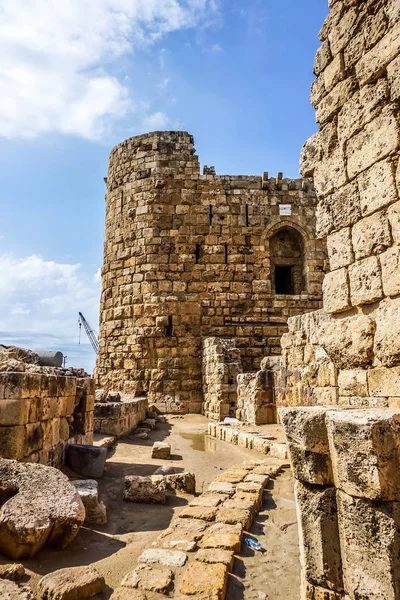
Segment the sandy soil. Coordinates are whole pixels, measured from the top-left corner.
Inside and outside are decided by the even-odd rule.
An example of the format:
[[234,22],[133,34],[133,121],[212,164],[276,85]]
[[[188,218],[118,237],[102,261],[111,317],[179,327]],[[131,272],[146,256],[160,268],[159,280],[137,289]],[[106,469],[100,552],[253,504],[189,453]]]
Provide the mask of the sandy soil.
[[[163,529],[167,528],[174,515],[179,514],[190,498],[170,496],[168,503],[164,506],[126,503],[122,499],[124,475],[150,475],[163,463],[150,458],[150,448],[155,441],[167,439],[172,448],[173,459],[167,463],[181,470],[190,470],[196,474],[197,491],[201,493],[220,472],[246,459],[262,457],[257,453],[206,437],[207,420],[203,416],[191,415],[183,418],[170,418],[168,423],[157,426],[157,430],[149,433],[149,440],[144,441],[133,435],[119,441],[115,448],[110,451],[104,476],[99,482],[100,497],[107,505],[108,525],[91,528],[84,527],[67,550],[60,552],[44,549],[34,559],[23,561],[34,588],[41,576],[62,567],[93,564],[106,579],[107,586],[97,600],[107,600],[126,574],[136,566],[137,559],[144,549],[149,547]],[[265,554],[251,552],[247,547],[236,561],[235,574],[231,577],[227,600],[251,599],[286,600],[297,600],[299,584],[299,569],[296,522],[291,478],[287,472],[278,478],[273,489],[266,495],[266,502],[251,531],[267,550]],[[282,439],[280,426],[268,426],[268,433]],[[1,563],[10,562],[0,555]],[[259,591],[267,595],[258,595]]]

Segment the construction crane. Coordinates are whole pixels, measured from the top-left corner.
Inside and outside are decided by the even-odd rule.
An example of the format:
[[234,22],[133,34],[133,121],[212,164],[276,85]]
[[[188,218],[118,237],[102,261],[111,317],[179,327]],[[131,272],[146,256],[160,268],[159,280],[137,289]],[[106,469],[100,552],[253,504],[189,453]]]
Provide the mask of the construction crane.
[[79,325],[79,345],[81,342],[81,332],[82,324],[83,324],[85,331],[90,342],[96,354],[97,354],[98,350],[98,340],[95,333],[81,312],[79,312],[79,317],[78,321]]

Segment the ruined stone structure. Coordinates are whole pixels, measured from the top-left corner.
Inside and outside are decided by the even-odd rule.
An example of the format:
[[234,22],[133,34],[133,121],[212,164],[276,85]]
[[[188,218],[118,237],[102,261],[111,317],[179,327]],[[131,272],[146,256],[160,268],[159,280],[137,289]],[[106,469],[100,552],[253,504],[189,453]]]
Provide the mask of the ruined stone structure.
[[1,372],[0,377],[0,457],[60,467],[64,464],[65,447],[70,443],[91,444],[93,439],[94,382],[90,378],[26,372]]
[[399,164],[400,134],[399,120],[400,80],[399,70],[400,6],[396,0],[388,2],[331,2],[331,11],[320,33],[322,43],[315,60],[316,81],[313,85],[311,99],[316,109],[320,130],[307,143],[302,152],[301,168],[304,175],[313,176],[318,197],[317,220],[317,233],[320,238],[326,236],[331,272],[325,276],[323,286],[323,311],[290,320],[288,334],[283,337],[283,369],[278,400],[280,404],[323,404],[350,403],[356,405],[397,406],[400,399],[400,241],[400,168]]
[[131,394],[147,393],[149,400],[168,412],[201,412],[203,403],[201,358],[203,340],[208,337],[231,339],[240,352],[244,372],[257,371],[263,356],[280,353],[279,338],[286,330],[287,317],[319,308],[325,257],[323,242],[315,239],[315,194],[311,179],[295,180],[269,177],[201,175],[192,135],[182,132],[157,132],[129,139],[114,148],[110,156],[107,184],[105,237],[99,347],[95,376],[97,385]]
[[330,0],[330,13],[320,33],[322,43],[315,60],[316,80],[312,87],[311,100],[317,110],[318,132],[304,147],[301,162],[302,174],[313,177],[318,198],[317,217],[317,235],[327,238],[330,269],[323,282],[323,310],[289,319],[289,332],[282,337],[282,368],[277,380],[277,402],[282,406],[308,406],[308,408],[279,409],[288,440],[295,477],[303,576],[302,600],[399,599],[398,551],[399,543],[398,493],[400,374],[400,167],[399,163],[400,137],[400,4],[398,0],[353,2]]

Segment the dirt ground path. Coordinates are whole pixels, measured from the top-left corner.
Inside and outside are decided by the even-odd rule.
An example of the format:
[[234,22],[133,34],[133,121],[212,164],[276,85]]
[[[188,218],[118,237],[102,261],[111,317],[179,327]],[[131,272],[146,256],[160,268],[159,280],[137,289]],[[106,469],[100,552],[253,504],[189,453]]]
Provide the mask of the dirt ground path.
[[[112,592],[120,583],[123,577],[136,566],[137,559],[145,548],[149,547],[159,534],[185,506],[190,498],[170,496],[166,506],[127,503],[122,500],[124,475],[150,475],[164,462],[151,459],[151,447],[155,441],[164,440],[171,444],[173,459],[167,463],[181,470],[192,471],[196,474],[197,492],[201,493],[222,470],[250,458],[260,458],[261,454],[206,437],[207,421],[203,416],[191,415],[183,418],[170,418],[168,423],[158,425],[156,430],[149,433],[149,440],[141,440],[135,435],[122,439],[110,453],[103,478],[99,482],[100,497],[107,506],[108,524],[91,528],[83,527],[69,548],[61,552],[44,549],[33,559],[24,561],[25,568],[32,577],[31,582],[34,588],[40,577],[50,572],[64,567],[93,564],[105,578],[107,586],[97,600],[108,600]],[[253,557],[244,555],[237,562],[238,577],[231,582],[227,600],[257,598],[257,590],[268,590],[268,600],[295,600],[298,589],[298,556],[295,526],[286,526],[286,519],[296,521],[292,502],[292,484],[289,475],[284,474],[277,479],[276,490],[272,490],[273,500],[269,497],[267,504],[275,501],[277,508],[261,513],[253,527],[259,534],[265,525],[265,543],[269,550],[266,554]],[[281,438],[282,434],[278,426],[270,426],[270,434]],[[287,580],[287,589],[293,593],[281,593],[285,588],[282,584],[282,574]],[[286,549],[280,547],[285,538]],[[245,566],[246,576],[242,578],[243,570]],[[255,586],[254,577],[259,581]],[[270,595],[276,589],[276,595]]]

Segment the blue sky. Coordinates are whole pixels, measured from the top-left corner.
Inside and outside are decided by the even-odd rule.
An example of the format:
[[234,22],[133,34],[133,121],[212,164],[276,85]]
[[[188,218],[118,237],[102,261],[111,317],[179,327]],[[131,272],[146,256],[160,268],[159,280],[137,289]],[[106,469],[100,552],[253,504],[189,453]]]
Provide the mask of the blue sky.
[[64,351],[70,365],[93,369],[94,355],[86,339],[78,346],[77,311],[81,310],[97,332],[103,238],[105,177],[109,152],[114,145],[133,135],[159,129],[183,129],[194,135],[201,164],[215,165],[218,174],[254,174],[283,172],[286,177],[298,177],[299,152],[306,139],[316,131],[314,111],[308,102],[314,56],[319,44],[317,34],[329,9],[325,0],[125,0],[27,0],[0,0],[0,150],[1,217],[0,222],[0,343]]

